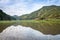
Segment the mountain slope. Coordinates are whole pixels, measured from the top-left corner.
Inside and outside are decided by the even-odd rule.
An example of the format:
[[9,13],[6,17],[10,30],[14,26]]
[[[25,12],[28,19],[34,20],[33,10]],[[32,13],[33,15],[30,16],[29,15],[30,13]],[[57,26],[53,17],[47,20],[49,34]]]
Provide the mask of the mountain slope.
[[0,9],[0,20],[12,20],[16,18],[11,17],[13,16],[8,15],[5,13]]
[[39,13],[38,16],[39,14],[38,18],[43,19],[55,18],[56,19],[60,18],[60,6],[56,6],[52,5],[53,6],[45,6],[37,13]]
[[19,20],[19,16],[15,15],[13,16],[11,17],[13,17],[17,20]]
[[50,5],[52,6],[45,6],[38,10],[31,13],[32,14],[24,15],[20,16],[20,19],[26,19],[24,20],[31,19],[53,19],[51,18],[56,19],[60,19],[60,6]]

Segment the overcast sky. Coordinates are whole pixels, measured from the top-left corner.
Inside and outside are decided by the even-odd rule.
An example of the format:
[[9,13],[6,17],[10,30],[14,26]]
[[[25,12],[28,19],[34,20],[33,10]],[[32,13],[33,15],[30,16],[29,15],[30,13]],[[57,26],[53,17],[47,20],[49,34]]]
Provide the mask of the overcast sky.
[[6,13],[10,15],[17,15],[20,16],[18,15],[28,14],[36,10],[37,10],[46,5],[60,5],[60,0],[0,0],[0,9],[1,9]]

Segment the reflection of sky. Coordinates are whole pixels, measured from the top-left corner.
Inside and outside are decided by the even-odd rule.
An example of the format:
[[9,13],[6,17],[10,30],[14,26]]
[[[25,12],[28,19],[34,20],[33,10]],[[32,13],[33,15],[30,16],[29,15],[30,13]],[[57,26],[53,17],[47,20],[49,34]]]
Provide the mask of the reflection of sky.
[[45,35],[42,33],[29,27],[24,27],[17,25],[19,26],[11,26],[5,29],[0,35],[1,39],[0,37],[0,40],[2,39],[3,40],[46,40],[50,39],[55,40],[60,40],[60,35],[54,35],[56,36],[50,35]]
[[45,5],[60,5],[60,0],[0,0],[0,9],[5,10],[3,11],[10,15],[20,15],[24,14],[29,13],[38,9]]

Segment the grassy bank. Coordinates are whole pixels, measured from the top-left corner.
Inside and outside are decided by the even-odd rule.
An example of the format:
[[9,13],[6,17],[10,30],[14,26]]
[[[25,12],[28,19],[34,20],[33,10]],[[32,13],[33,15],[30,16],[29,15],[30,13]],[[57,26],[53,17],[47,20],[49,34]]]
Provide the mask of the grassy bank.
[[60,19],[53,19],[51,20],[21,20],[20,25],[21,25],[33,28],[34,29],[38,30],[44,33],[45,34],[60,34]]
[[4,31],[3,30],[9,26],[14,24],[15,23],[17,22],[15,21],[0,21],[0,32]]
[[52,20],[48,19],[50,20],[23,20],[11,21],[0,21],[0,32],[2,32],[2,30],[3,30],[9,26],[15,24],[22,25],[23,26],[30,27],[34,29],[38,30],[45,34],[60,34],[60,19],[50,19]]

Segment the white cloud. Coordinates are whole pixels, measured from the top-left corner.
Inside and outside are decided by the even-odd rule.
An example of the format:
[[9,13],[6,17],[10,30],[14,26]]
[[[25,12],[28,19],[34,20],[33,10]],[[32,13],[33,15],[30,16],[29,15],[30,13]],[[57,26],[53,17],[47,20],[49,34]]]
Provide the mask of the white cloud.
[[26,7],[26,5],[22,4],[14,4],[16,5],[6,6],[4,11],[8,14],[13,15],[21,15],[26,12],[23,10],[27,10],[25,9]]
[[[42,2],[44,3],[33,2],[33,0],[0,0],[0,9],[1,9],[5,10],[3,11],[10,15],[21,15],[30,13],[41,8],[42,6],[51,4],[56,1],[54,0],[48,0],[46,3]],[[52,3],[49,3],[50,2]]]
[[3,11],[10,15],[21,15],[30,13],[40,8],[41,6],[42,8],[42,5],[34,3],[29,5],[26,3],[25,4],[22,0],[22,2],[11,5],[10,6],[6,5],[3,10],[5,10]]
[[33,4],[33,9],[31,10],[35,10],[34,11],[39,9],[45,5],[43,4],[35,4],[37,3]]
[[6,3],[10,0],[0,0],[0,3]]

